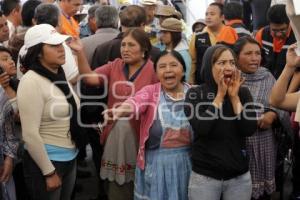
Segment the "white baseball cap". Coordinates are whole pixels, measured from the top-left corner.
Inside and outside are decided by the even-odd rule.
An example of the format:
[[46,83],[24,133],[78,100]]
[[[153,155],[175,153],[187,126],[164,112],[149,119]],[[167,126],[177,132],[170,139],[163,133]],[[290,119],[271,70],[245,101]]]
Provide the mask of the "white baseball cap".
[[67,35],[63,35],[57,32],[55,28],[52,26],[48,24],[41,24],[31,27],[26,33],[24,39],[24,44],[26,48],[27,49],[38,44],[42,43],[46,44],[57,45],[62,43],[67,40],[71,38],[71,37]]

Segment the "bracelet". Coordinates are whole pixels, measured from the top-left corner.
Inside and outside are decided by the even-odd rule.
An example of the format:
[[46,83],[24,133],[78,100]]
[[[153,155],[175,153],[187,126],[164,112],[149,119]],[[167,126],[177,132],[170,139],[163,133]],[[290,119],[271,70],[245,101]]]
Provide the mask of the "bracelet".
[[56,172],[56,170],[53,171],[48,174],[43,176],[46,178],[53,176]]

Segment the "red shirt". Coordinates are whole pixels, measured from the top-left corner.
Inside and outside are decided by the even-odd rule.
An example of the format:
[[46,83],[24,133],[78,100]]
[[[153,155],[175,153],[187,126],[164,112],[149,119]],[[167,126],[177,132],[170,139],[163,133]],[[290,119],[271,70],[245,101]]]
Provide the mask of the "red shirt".
[[[152,61],[149,59],[143,67],[133,82],[129,82],[125,75],[124,70],[125,64],[122,59],[118,58],[113,61],[96,69],[95,68],[95,72],[101,76],[100,79],[101,83],[105,85],[107,90],[108,96],[108,108],[112,108],[120,104],[133,95],[142,88],[147,85],[150,85],[158,82]],[[107,125],[104,129],[103,133],[101,137],[101,143],[104,143],[113,125]],[[138,133],[139,128],[136,121],[132,121],[131,123]]]

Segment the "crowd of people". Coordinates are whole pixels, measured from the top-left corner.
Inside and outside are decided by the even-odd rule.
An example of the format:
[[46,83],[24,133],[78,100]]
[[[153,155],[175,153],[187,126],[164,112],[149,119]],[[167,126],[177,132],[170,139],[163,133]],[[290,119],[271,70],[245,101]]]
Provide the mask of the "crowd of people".
[[[299,98],[300,78],[299,16],[295,14],[293,0],[281,1],[231,0],[211,2],[205,9],[205,19],[198,19],[190,28],[186,22],[185,0],[140,0],[134,4],[124,1],[112,2],[105,0],[84,2],[80,0],[28,0],[24,2],[17,0],[1,0],[0,14],[0,200],[70,200],[76,198],[76,183],[80,173],[78,167],[84,160],[87,144],[91,145],[93,162],[97,176],[97,200],[271,200],[273,194],[278,193],[281,200],[286,195],[283,186],[285,178],[284,167],[285,160],[291,161],[293,170],[293,189],[290,200],[300,199],[300,136],[299,132],[300,112]],[[82,10],[83,3],[87,3],[86,14]]]

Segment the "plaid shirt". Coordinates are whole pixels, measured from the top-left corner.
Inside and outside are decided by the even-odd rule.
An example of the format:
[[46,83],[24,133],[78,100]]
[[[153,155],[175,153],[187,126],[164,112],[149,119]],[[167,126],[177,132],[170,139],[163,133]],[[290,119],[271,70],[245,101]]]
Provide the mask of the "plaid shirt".
[[14,121],[14,113],[11,105],[9,101],[9,100],[5,94],[5,92],[1,86],[0,89],[0,160],[0,166],[2,163],[3,159],[3,155],[10,156],[8,157],[16,158],[18,148],[19,144],[19,139],[15,130]]

